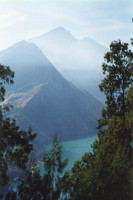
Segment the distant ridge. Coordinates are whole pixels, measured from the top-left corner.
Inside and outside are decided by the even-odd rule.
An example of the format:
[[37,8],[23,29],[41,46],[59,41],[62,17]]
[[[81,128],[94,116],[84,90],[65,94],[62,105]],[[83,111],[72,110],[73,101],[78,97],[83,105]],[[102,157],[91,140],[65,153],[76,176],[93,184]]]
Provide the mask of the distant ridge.
[[99,101],[104,102],[104,97],[101,93],[98,87],[103,77],[102,72],[101,63],[102,65],[104,55],[107,51],[108,49],[102,45],[96,42],[96,41],[89,38],[84,38],[80,40],[75,39],[69,31],[62,27],[58,27],[40,36],[30,39],[30,41],[34,42],[52,62],[56,68],[60,71],[65,78],[75,84],[77,87],[85,89],[98,99]]
[[55,36],[56,40],[59,35],[61,37],[58,39],[62,40],[60,39],[64,36],[72,40],[75,40],[75,38],[74,38],[69,30],[67,30],[64,28],[60,26],[58,27],[57,27],[54,29],[45,33],[40,35],[41,36],[34,37],[28,41],[32,40],[31,41],[37,38],[39,38],[43,39],[43,37],[45,37],[48,38],[46,37],[53,39]]

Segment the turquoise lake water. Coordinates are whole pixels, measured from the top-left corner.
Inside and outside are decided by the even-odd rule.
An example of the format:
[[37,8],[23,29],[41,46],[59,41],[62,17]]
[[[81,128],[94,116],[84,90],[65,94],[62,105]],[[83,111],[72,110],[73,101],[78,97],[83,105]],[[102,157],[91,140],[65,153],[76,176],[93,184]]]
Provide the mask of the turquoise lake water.
[[[64,142],[62,142],[63,146],[62,152],[63,150],[63,159],[68,159],[68,163],[65,169],[65,171],[71,169],[75,161],[80,159],[84,154],[86,152],[91,152],[92,150],[91,146],[95,140],[96,140],[97,136],[94,136],[90,137],[82,139],[75,140]],[[44,172],[43,164],[39,166],[39,168],[41,172],[42,175]],[[45,149],[50,149],[51,145],[50,145]]]
[[[63,156],[64,160],[66,157],[68,160],[68,164],[66,168],[65,167],[65,171],[71,169],[75,161],[80,159],[84,154],[86,152],[91,152],[92,150],[91,146],[93,143],[97,138],[97,136],[93,136],[91,137],[87,137],[89,138],[75,140],[64,142],[62,142],[63,146]],[[40,170],[41,174],[44,174],[44,169],[43,165],[39,165],[38,167]],[[17,183],[16,183],[12,185],[11,186],[14,191],[16,191]],[[50,147],[50,145],[49,145],[47,149],[51,148]]]
[[68,164],[66,168],[67,169],[71,169],[71,168],[76,160],[80,159],[83,155],[86,152],[90,152],[92,151],[91,144],[95,141],[97,137],[95,136],[91,136],[93,137],[87,137],[89,138],[75,140],[71,141],[63,142],[63,158],[68,158],[69,162],[68,160]]

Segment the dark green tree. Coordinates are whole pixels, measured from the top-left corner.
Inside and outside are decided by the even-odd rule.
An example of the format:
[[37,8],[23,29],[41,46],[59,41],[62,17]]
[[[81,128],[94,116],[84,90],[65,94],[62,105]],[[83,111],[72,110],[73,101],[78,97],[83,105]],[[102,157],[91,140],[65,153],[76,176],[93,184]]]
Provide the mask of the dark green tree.
[[62,160],[62,144],[58,139],[57,137],[54,137],[53,143],[51,148],[48,153],[44,156],[44,174],[42,175],[36,166],[33,170],[28,171],[28,173],[21,179],[16,192],[9,192],[7,196],[7,200],[37,200],[57,200],[60,198],[62,189],[61,174],[62,176],[63,171],[67,164],[67,159]]
[[[30,127],[28,131],[21,131],[17,125],[15,120],[13,120],[4,117],[4,112],[10,109],[9,106],[1,106],[0,109],[0,188],[1,188],[7,184],[9,180],[8,171],[8,169],[12,166],[16,166],[22,169],[26,169],[26,164],[28,161],[28,156],[32,150],[33,148],[31,141],[35,138],[36,134],[32,134],[31,128]],[[0,65],[0,101],[2,102],[4,99],[6,90],[5,89],[4,85],[7,84],[12,84],[13,82],[14,72],[10,70],[10,67],[6,66]]]
[[[128,159],[128,155],[124,153],[126,152],[120,148],[122,147],[117,145],[115,141],[108,142],[102,142],[98,149],[96,154],[92,153],[85,153],[81,160],[75,162],[74,166],[70,172],[63,177],[64,183],[64,188],[65,188],[64,192],[69,198],[67,199],[78,200],[101,200],[106,199],[113,200],[117,199],[120,200],[131,199],[132,190],[131,185],[132,181],[131,180],[131,168],[130,163]],[[70,196],[67,195],[70,194]]]
[[125,117],[126,109],[126,104],[127,92],[129,88],[133,82],[132,71],[133,73],[133,55],[132,51],[128,49],[128,43],[123,43],[119,40],[111,43],[110,48],[110,52],[107,52],[104,57],[105,61],[102,66],[103,70],[103,75],[104,73],[105,77],[99,86],[102,93],[103,91],[106,96],[106,107],[102,112],[102,117],[99,121],[99,127],[98,125],[99,132],[103,133],[102,129],[101,128],[107,125],[107,123],[110,118],[110,117],[115,116]]
[[102,66],[105,77],[100,85],[101,91],[105,93],[106,97],[106,108],[102,112],[102,117],[99,121],[98,130],[99,134],[97,139],[92,146],[93,153],[85,153],[81,160],[77,161],[74,166],[70,172],[65,174],[64,178],[64,192],[69,199],[76,200],[101,200],[105,199],[112,200],[118,199],[119,200],[131,199],[132,193],[132,170],[133,172],[132,163],[132,156],[133,148],[132,144],[133,139],[132,135],[133,131],[133,114],[132,110],[133,106],[132,83],[133,79],[132,75],[133,67],[133,54],[128,48],[128,44],[123,43],[119,40],[111,43],[110,48],[110,52],[105,53],[105,62]]
[[51,150],[46,155],[44,158],[44,168],[47,173],[48,178],[49,176],[50,182],[50,187],[52,192],[53,190],[53,193],[50,193],[50,195],[49,199],[53,200],[54,196],[59,192],[60,194],[60,177],[63,172],[63,171],[67,164],[67,159],[63,160],[62,159],[62,146],[61,141],[60,143],[58,139],[56,136],[53,138],[53,142]]
[[0,64],[0,101],[3,101],[4,99],[6,90],[5,89],[4,84],[13,84],[14,72],[12,71],[11,70],[9,66],[5,66]]

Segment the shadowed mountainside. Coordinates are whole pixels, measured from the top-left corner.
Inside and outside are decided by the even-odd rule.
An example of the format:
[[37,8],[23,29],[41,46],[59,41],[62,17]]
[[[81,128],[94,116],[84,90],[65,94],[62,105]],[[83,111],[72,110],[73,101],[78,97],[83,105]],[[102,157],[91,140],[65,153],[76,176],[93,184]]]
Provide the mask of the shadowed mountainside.
[[0,52],[0,63],[6,65],[10,65],[11,69],[15,71],[15,80],[14,85],[7,88],[7,98],[5,102],[11,102],[14,106],[14,111],[10,115],[14,117],[18,120],[20,126],[25,129],[27,126],[31,126],[33,130],[38,132],[41,138],[41,142],[46,140],[47,141],[51,140],[51,137],[57,132],[60,137],[64,140],[68,140],[86,137],[97,134],[95,128],[97,123],[97,119],[99,116],[103,105],[98,101],[94,97],[84,90],[79,89],[70,82],[64,79],[61,74],[57,71],[51,63],[43,54],[39,48],[34,44],[22,41],[5,50]]
[[74,38],[70,32],[65,29],[61,27],[57,27],[59,28],[54,29],[51,31],[40,36],[32,38],[30,41],[34,42],[52,62],[56,68],[57,69],[62,73],[63,77],[75,84],[77,87],[82,88],[86,90],[103,103],[105,100],[104,96],[99,90],[98,86],[103,78],[102,70],[101,65],[103,61],[103,57],[105,53],[108,49],[95,41],[89,38],[85,38],[81,40],[78,40]]

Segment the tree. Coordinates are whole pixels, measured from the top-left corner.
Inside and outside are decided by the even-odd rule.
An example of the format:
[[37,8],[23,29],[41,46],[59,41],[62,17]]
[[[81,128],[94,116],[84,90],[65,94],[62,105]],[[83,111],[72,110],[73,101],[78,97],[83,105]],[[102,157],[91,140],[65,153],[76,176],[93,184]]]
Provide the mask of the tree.
[[26,168],[26,164],[28,161],[28,156],[33,149],[33,146],[31,142],[35,137],[36,135],[32,133],[30,127],[28,131],[20,131],[18,126],[16,124],[15,120],[11,121],[8,119],[4,119],[6,120],[2,120],[2,122],[0,126],[0,161],[1,159],[0,166],[0,185],[1,187],[7,184],[9,180],[9,178],[7,174],[8,168],[14,165],[22,169],[24,169]]
[[128,44],[124,43],[121,43],[121,41],[113,41],[110,46],[110,52],[105,53],[105,62],[102,66],[103,68],[103,73],[106,75],[102,82],[100,86],[101,91],[105,93],[106,97],[106,108],[102,112],[102,117],[99,121],[98,130],[99,131],[98,138],[92,145],[93,153],[85,153],[81,160],[75,162],[74,166],[71,171],[64,176],[64,188],[65,188],[64,192],[70,194],[68,199],[79,200],[101,200],[105,199],[112,200],[116,199],[120,200],[131,199],[132,197],[132,174],[133,168],[132,164],[133,146],[132,147],[133,141],[133,114],[132,110],[133,106],[133,100],[132,95],[133,89],[131,85],[133,81],[132,73],[133,69],[133,54],[128,48]]
[[0,64],[0,101],[3,101],[5,96],[5,91],[6,91],[3,85],[6,84],[13,84],[14,72],[10,70],[10,67],[9,66],[5,66]]
[[[3,112],[5,112],[5,110],[9,110],[9,106],[1,106],[0,109],[0,188],[1,188],[7,184],[9,180],[8,171],[8,169],[12,166],[16,166],[22,169],[26,169],[26,164],[28,161],[28,156],[32,150],[33,146],[31,142],[36,136],[36,134],[33,134],[31,128],[28,129],[28,131],[21,131],[17,125],[16,126],[16,122],[14,119],[12,120],[8,118],[4,118]],[[6,90],[5,89],[4,85],[7,84],[12,84],[13,82],[14,72],[10,70],[11,69],[7,66],[0,65],[0,86],[1,84],[0,91],[0,101],[2,102],[4,99]]]
[[115,129],[117,133],[115,134],[118,140],[122,142],[121,144],[122,144],[128,141],[130,146],[131,142],[131,127],[127,126],[126,113],[128,109],[127,101],[127,97],[128,91],[131,86],[133,82],[133,53],[132,51],[128,49],[128,45],[127,43],[123,43],[119,40],[111,43],[110,48],[110,52],[107,52],[104,57],[106,62],[102,65],[103,70],[103,74],[107,75],[106,76],[102,81],[100,85],[99,86],[101,91],[105,93],[106,97],[106,107],[102,112],[102,117],[103,118],[99,119],[99,124],[97,128],[99,132],[99,134],[106,134],[106,128],[108,127],[112,127],[117,125],[116,122],[121,123],[121,130],[115,128]]
[[123,43],[119,40],[111,43],[110,48],[110,52],[107,52],[104,57],[105,61],[102,66],[103,70],[103,74],[107,75],[106,76],[102,81],[100,85],[99,86],[102,93],[103,91],[106,96],[106,107],[107,108],[102,111],[102,119],[99,120],[99,124],[98,128],[101,133],[103,133],[101,128],[107,125],[108,118],[109,120],[111,116],[118,116],[125,117],[126,109],[126,101],[128,88],[130,87],[133,82],[132,72],[133,70],[133,53],[128,49],[128,45],[127,43]]
[[64,184],[65,192],[69,198],[67,199],[78,200],[100,200],[107,199],[112,200],[116,199],[120,200],[131,199],[131,183],[130,164],[128,161],[128,156],[126,155],[124,150],[113,141],[111,143],[103,142],[99,146],[98,150],[96,154],[90,153],[85,153],[81,160],[75,162],[74,166],[70,172],[64,176],[63,180]]
[[60,197],[62,189],[61,175],[63,171],[67,164],[67,159],[62,160],[62,145],[60,141],[59,141],[57,137],[54,137],[52,146],[48,153],[44,155],[44,170],[43,168],[44,174],[42,175],[36,166],[33,170],[28,171],[28,173],[22,178],[18,184],[17,191],[15,192],[9,192],[7,196],[7,200],[37,200],[35,199],[42,200],[44,199],[49,200],[58,200]]

